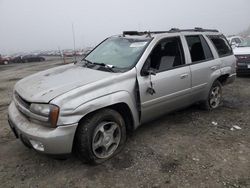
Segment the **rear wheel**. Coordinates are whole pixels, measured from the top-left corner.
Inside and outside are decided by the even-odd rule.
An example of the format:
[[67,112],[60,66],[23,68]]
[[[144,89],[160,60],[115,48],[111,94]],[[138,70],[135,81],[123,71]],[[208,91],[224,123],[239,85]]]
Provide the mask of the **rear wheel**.
[[82,121],[79,125],[76,133],[75,144],[75,149],[78,155],[83,161],[88,162],[94,164],[99,164],[109,159],[120,151],[126,140],[126,129],[124,121],[121,115],[117,111],[110,109],[104,109],[99,111]]
[[202,102],[202,108],[208,110],[210,110],[218,108],[220,106],[222,98],[222,86],[221,84],[218,80],[214,82],[209,92],[208,97],[206,101]]
[[9,62],[5,60],[3,63],[5,64],[3,65],[7,65]]

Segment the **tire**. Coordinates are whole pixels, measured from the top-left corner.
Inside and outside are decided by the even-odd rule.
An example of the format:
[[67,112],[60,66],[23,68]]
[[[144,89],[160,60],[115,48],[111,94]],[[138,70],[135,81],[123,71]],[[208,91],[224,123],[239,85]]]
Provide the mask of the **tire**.
[[218,108],[220,106],[222,97],[222,86],[221,84],[217,79],[213,84],[210,90],[206,101],[203,101],[201,104],[202,109],[208,110],[212,110]]
[[86,118],[79,123],[75,136],[74,149],[82,161],[92,164],[99,164],[111,158],[115,155],[121,151],[126,141],[126,130],[125,123],[121,115],[117,111],[110,109],[104,109],[99,111]]
[[9,62],[5,60],[3,63],[5,65],[9,64]]

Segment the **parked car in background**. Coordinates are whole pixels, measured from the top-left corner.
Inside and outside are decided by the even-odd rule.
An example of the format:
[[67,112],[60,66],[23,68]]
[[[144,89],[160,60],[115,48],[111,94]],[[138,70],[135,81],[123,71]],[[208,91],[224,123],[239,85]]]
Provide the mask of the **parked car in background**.
[[244,41],[244,38],[243,38],[239,36],[233,36],[229,37],[226,39],[230,42],[229,43],[233,48],[238,46],[238,45]]
[[234,48],[233,51],[237,59],[236,68],[237,75],[245,75],[250,74],[250,38],[246,38],[245,41],[239,44],[238,47]]
[[85,55],[85,51],[81,50],[77,50],[75,53],[76,56],[84,56]]
[[15,55],[17,56],[13,56],[12,61],[14,63],[23,63],[22,60],[22,56],[20,55]]
[[75,50],[77,51],[71,50],[65,50],[63,51],[63,55],[66,57],[80,56],[84,56],[88,54],[92,49],[93,48],[86,48],[88,49],[83,50],[85,49]]
[[235,71],[236,59],[229,44],[224,35],[216,30],[208,30],[199,28],[185,30],[173,29],[169,31],[147,32],[138,32],[134,31],[126,32],[118,36],[113,36],[108,38],[90,52],[87,56],[77,63],[66,65],[37,73],[18,81],[14,88],[13,99],[8,109],[9,124],[15,135],[27,146],[41,153],[58,155],[71,153],[74,149],[82,160],[97,164],[102,163],[116,154],[122,149],[126,141],[127,134],[137,128],[142,124],[150,121],[167,113],[199,102],[204,109],[211,110],[219,108],[222,98],[222,86],[233,82],[236,76]]
[[68,57],[73,57],[75,54],[76,53],[72,50],[66,50],[63,52],[63,56]]
[[9,64],[10,60],[11,60],[10,57],[4,56],[3,57],[0,53],[0,64],[6,65]]
[[13,58],[12,62],[16,63],[20,63],[35,62],[40,62],[45,61],[45,58],[41,56],[37,55],[27,55],[23,56],[19,55],[20,56],[15,56],[17,57]]

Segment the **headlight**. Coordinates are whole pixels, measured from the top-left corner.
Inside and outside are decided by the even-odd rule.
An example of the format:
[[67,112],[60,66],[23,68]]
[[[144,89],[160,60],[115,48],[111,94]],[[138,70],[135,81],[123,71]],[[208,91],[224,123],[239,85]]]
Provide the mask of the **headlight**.
[[50,105],[46,104],[38,104],[32,103],[30,106],[30,111],[32,111],[32,112],[37,114],[40,115],[47,117],[49,116],[50,110]]
[[32,103],[30,106],[30,111],[36,114],[41,116],[46,117],[48,118],[48,122],[53,126],[51,127],[56,127],[59,113],[59,107],[51,104],[46,104]]

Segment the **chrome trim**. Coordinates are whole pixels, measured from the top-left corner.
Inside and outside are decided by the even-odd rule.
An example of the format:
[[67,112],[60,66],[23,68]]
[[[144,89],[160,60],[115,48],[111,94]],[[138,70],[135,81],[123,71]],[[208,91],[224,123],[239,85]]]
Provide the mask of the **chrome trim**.
[[27,109],[29,109],[30,103],[25,100],[20,96],[19,95],[15,90],[14,95],[14,96],[19,103],[24,107]]

